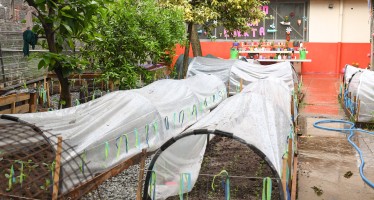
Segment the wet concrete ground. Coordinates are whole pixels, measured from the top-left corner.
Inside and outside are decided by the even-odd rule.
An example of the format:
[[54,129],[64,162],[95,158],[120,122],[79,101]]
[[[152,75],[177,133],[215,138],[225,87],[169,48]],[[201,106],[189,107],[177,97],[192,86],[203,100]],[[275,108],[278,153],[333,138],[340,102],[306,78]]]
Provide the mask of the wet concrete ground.
[[[355,150],[347,141],[347,135],[340,133],[321,130],[313,127],[313,122],[324,119],[342,119],[346,118],[338,102],[337,96],[339,89],[339,77],[332,75],[304,75],[303,78],[304,87],[303,88],[305,96],[299,119],[303,134],[299,138],[299,152],[298,187],[298,199],[303,200],[312,200],[316,199],[333,200],[349,200],[353,199],[366,200],[374,200],[374,189],[365,184],[361,178],[358,167],[360,162],[358,155]],[[366,164],[364,170],[365,174],[369,180],[374,181],[374,136],[370,136],[366,134],[359,134],[353,139],[363,152]],[[334,124],[329,127],[341,128],[344,125]]]

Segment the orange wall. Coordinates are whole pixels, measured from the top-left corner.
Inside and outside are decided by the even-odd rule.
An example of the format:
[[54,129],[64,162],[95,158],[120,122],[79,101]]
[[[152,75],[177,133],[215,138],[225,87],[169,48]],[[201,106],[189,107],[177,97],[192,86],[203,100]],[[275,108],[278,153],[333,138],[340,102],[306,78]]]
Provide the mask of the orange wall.
[[[302,74],[334,74],[341,73],[341,70],[346,64],[359,63],[361,68],[366,68],[370,60],[367,54],[370,53],[370,43],[306,43],[306,47],[308,51],[307,58],[312,59],[312,63],[303,63],[302,68]],[[230,58],[230,47],[232,46],[232,42],[216,42],[202,41],[201,43],[203,55],[211,54],[218,57],[226,59]],[[184,49],[177,45],[177,57],[176,55],[175,60],[179,55],[184,53]],[[192,53],[190,49],[190,57],[192,57]]]

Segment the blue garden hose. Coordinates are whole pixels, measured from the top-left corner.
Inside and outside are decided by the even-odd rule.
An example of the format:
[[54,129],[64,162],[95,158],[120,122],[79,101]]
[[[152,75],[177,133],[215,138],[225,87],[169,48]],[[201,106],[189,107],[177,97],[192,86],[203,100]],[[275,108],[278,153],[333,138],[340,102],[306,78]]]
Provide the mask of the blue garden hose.
[[[359,129],[355,128],[355,124],[353,122],[341,120],[321,120],[316,122],[312,125],[316,128],[322,129],[324,130],[335,131],[345,133],[347,134],[349,132],[350,134],[348,138],[349,143],[355,148],[359,155],[361,161],[359,169],[360,174],[364,182],[370,186],[370,187],[374,188],[374,183],[367,179],[365,175],[364,174],[363,170],[365,163],[362,153],[362,152],[358,147],[351,139],[354,135],[356,131],[369,134],[374,136],[374,132],[370,132],[362,129]],[[338,123],[350,125],[350,128],[345,128],[339,129],[341,128],[330,128],[321,126],[318,124],[325,124],[328,123]]]

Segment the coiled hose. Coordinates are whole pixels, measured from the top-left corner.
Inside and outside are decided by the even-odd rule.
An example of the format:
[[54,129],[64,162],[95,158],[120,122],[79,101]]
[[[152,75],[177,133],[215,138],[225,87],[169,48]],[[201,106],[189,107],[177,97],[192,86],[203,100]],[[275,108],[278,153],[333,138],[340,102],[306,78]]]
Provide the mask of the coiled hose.
[[[356,131],[359,132],[366,133],[374,136],[374,132],[370,132],[362,129],[355,128],[355,124],[353,122],[342,120],[321,120],[316,122],[312,125],[316,128],[318,128],[324,130],[340,132],[342,133],[349,134],[348,140],[351,145],[355,148],[359,155],[361,161],[359,169],[360,174],[364,182],[371,187],[374,188],[374,183],[367,179],[365,175],[364,174],[363,169],[365,165],[365,162],[363,157],[362,152],[355,143],[351,140],[354,135]],[[320,124],[326,124],[328,123],[337,123],[350,125],[350,128],[332,128],[320,126]]]

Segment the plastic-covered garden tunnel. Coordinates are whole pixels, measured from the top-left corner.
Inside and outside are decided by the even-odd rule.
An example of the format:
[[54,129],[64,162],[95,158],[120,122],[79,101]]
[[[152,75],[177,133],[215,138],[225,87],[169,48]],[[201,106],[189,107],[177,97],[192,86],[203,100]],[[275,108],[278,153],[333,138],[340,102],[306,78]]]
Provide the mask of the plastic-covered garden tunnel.
[[227,85],[229,85],[229,91],[231,95],[235,94],[240,92],[240,85],[245,86],[258,80],[270,78],[277,78],[283,80],[287,84],[291,91],[294,91],[295,86],[299,83],[298,77],[296,72],[290,62],[283,62],[275,64],[269,65],[262,65],[243,61],[239,60],[229,60],[219,59],[200,57],[196,57],[190,62],[188,70],[187,77],[193,76],[199,74],[210,74],[218,76]]
[[[83,175],[79,170],[63,174],[60,178],[55,181],[54,176],[59,165],[56,160],[57,153],[56,150],[58,144],[56,136],[46,134],[46,130],[43,131],[38,127],[11,116],[2,115],[0,121],[0,172],[2,173],[0,177],[0,199],[52,199],[52,194],[56,191],[54,187],[58,188],[57,183],[61,186],[66,186],[72,184],[72,178],[79,175],[84,177],[80,180],[75,181],[76,184],[84,184],[84,180],[87,179],[93,175],[89,168]],[[64,147],[60,150],[62,154],[69,152],[77,154],[69,144],[62,141],[61,143]],[[61,164],[62,168],[70,168],[74,166],[79,166],[81,162],[70,162]]]
[[356,116],[356,122],[374,122],[374,72],[369,70],[356,68],[351,66],[347,65],[345,70],[343,86],[342,87],[340,96],[342,97],[344,107],[350,112],[351,116]]
[[[291,179],[289,175],[292,170],[292,165],[285,165],[283,158],[288,155],[291,164],[295,148],[292,141],[294,134],[290,111],[291,92],[289,88],[283,81],[273,79],[271,80],[260,80],[248,86],[240,93],[227,99],[210,113],[180,135],[172,138],[161,147],[156,153],[148,168],[143,195],[143,199],[165,199],[172,196],[181,195],[190,192],[198,179],[206,148],[209,140],[207,135],[217,135],[231,138],[245,144],[264,159],[267,165],[271,167],[275,179],[279,184],[282,177],[289,182]],[[285,184],[279,187],[280,198],[285,199],[285,193],[289,194],[289,188]],[[290,141],[290,145],[286,145]]]
[[[40,137],[35,137],[36,143],[46,140],[51,143],[56,143],[56,136],[62,136],[64,150],[61,155],[61,180],[70,179],[60,185],[60,194],[67,193],[83,183],[92,180],[96,175],[108,171],[120,163],[125,161],[138,154],[144,149],[151,151],[156,150],[170,138],[179,134],[200,119],[227,97],[226,86],[220,79],[212,75],[200,75],[182,80],[160,80],[140,89],[133,90],[112,92],[90,102],[70,108],[48,112],[11,115],[4,115],[0,118],[11,118],[16,121],[26,122],[40,130]],[[6,146],[0,144],[0,150],[9,153]],[[17,141],[18,134],[11,137]],[[50,150],[55,150],[53,144]]]

